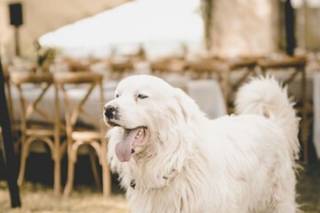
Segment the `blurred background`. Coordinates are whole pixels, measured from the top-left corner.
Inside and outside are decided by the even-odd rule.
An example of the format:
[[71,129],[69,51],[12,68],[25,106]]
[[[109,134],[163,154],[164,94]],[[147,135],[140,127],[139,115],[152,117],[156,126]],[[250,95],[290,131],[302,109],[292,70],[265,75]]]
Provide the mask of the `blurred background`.
[[[303,210],[308,213],[320,212],[320,80],[320,0],[67,0],[22,0],[18,1],[0,0],[0,53],[12,140],[13,147],[12,166],[8,170],[8,154],[2,142],[0,164],[0,212],[128,212],[123,190],[119,188],[116,174],[111,175],[105,158],[107,143],[104,137],[107,130],[102,120],[102,109],[105,102],[113,98],[113,92],[118,82],[126,76],[142,73],[156,75],[181,88],[196,100],[202,110],[213,119],[233,112],[233,101],[236,90],[253,76],[271,74],[288,87],[290,95],[296,103],[297,114],[301,117],[300,130],[301,153],[297,189],[298,193],[297,200]],[[19,178],[10,180],[17,183],[21,191],[22,207],[16,210],[10,208],[9,191],[5,180],[9,170]],[[4,135],[6,127],[2,125]]]

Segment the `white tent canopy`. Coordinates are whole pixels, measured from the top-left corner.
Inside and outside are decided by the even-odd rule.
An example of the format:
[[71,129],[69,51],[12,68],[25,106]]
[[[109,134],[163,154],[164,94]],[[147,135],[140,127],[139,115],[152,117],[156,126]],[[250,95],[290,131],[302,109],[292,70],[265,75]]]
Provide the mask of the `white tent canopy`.
[[61,47],[67,49],[75,48],[90,49],[101,47],[106,48],[114,45],[143,44],[159,44],[163,45],[167,44],[188,43],[201,43],[203,38],[203,23],[200,15],[199,6],[200,0],[137,0],[113,9],[62,28],[54,32],[46,34],[40,38],[40,42],[44,45]]
[[[23,53],[32,51],[33,42],[38,39],[41,35],[54,30],[60,27],[78,20],[119,5],[128,1],[129,0],[66,0],[19,0],[23,5],[24,24],[21,28],[21,47]],[[16,2],[18,1],[0,0],[0,40],[2,52],[8,53],[12,54],[13,38],[13,29],[9,25],[8,2]]]
[[[319,8],[320,6],[320,0],[291,0],[292,5],[296,8],[301,7],[305,6],[304,5],[311,8]],[[285,0],[281,0],[283,1]]]

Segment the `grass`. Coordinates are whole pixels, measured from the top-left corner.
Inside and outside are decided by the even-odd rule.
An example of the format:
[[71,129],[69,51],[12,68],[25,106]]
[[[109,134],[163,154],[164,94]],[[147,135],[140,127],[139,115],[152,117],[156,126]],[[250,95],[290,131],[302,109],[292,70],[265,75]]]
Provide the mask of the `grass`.
[[297,199],[299,204],[300,205],[302,210],[306,213],[319,213],[320,211],[320,162],[316,163],[316,164],[305,167],[303,171],[300,171],[300,175],[298,177],[298,182],[297,189],[298,195]]
[[[115,195],[109,198],[102,197],[102,194],[88,187],[77,187],[73,194],[68,198],[58,197],[54,196],[50,187],[39,184],[34,184],[28,183],[23,187],[21,192],[23,207],[18,209],[10,209],[6,184],[2,181],[0,184],[0,213],[71,213],[75,212],[80,213],[127,213],[128,209],[127,204],[123,195]],[[298,202],[304,213],[320,213],[320,163],[307,167],[302,171],[300,171],[297,188],[298,194]]]
[[54,195],[51,188],[38,184],[26,183],[23,188],[21,192],[22,202],[22,208],[12,209],[10,208],[8,198],[8,193],[5,182],[0,182],[0,213],[70,213],[128,213],[127,206],[124,196],[121,195],[113,196],[109,198],[104,198],[101,193],[94,191],[89,188],[77,188],[72,194],[69,198],[59,197]]

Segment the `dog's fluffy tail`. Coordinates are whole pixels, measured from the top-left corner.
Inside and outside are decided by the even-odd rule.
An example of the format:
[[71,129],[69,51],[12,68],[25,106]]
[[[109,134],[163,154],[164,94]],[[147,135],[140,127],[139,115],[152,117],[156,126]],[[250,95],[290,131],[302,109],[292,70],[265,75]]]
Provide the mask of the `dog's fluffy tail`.
[[269,76],[269,77],[254,78],[248,83],[241,87],[238,92],[236,98],[236,112],[240,114],[259,114],[268,118],[272,120],[284,129],[286,135],[289,140],[289,146],[292,152],[294,159],[298,158],[300,148],[298,138],[299,124],[299,120],[293,107],[294,103],[290,101],[287,91],[287,87],[282,87],[275,79]]

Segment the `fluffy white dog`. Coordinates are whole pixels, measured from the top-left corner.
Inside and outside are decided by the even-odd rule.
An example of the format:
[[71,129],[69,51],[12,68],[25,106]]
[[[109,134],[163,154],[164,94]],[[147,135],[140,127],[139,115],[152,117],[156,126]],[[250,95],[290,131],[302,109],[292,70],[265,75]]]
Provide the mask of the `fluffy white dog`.
[[273,78],[263,78],[255,79],[241,88],[236,99],[236,108],[238,115],[225,116],[215,120],[209,120],[199,109],[196,103],[181,90],[173,87],[164,81],[156,77],[144,75],[138,75],[129,77],[120,82],[116,90],[114,99],[106,104],[104,116],[107,123],[113,127],[109,132],[109,146],[108,153],[111,169],[120,175],[122,185],[127,191],[127,196],[131,211],[135,213],[293,213],[297,211],[297,206],[295,200],[295,159],[299,152],[298,133],[298,120],[293,109],[286,92]]

